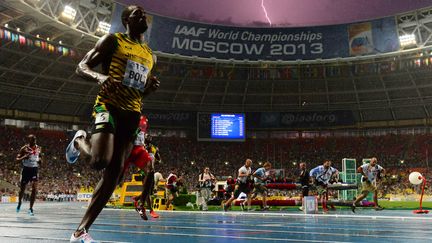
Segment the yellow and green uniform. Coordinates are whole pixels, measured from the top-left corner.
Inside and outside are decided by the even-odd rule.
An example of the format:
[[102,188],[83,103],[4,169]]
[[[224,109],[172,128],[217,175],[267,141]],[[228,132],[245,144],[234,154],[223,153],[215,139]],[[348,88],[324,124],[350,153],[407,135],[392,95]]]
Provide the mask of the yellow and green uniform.
[[151,153],[156,154],[157,150],[157,147],[155,145],[151,144],[149,149],[149,153]]
[[156,163],[157,162],[161,160],[159,152],[158,147],[152,144],[148,145],[147,144],[146,148],[148,152],[153,154],[155,158]]
[[[137,42],[131,39],[122,33],[115,33],[116,42],[115,49],[113,53],[109,68],[109,76],[115,81],[107,80],[108,90],[115,90],[108,93],[102,88],[98,94],[95,102],[93,115],[95,119],[95,132],[115,132],[117,124],[119,119],[125,119],[128,115],[125,113],[140,113],[142,108],[142,100],[147,79],[154,65],[155,59],[151,50],[146,44]],[[131,125],[135,126],[135,122]]]
[[109,76],[113,78],[116,82],[111,82],[107,85],[111,85],[115,87],[117,92],[113,93],[107,94],[102,90],[98,93],[95,106],[106,104],[109,104],[123,110],[125,110],[141,112],[144,88],[147,79],[154,64],[154,59],[152,51],[146,44],[136,42],[130,39],[124,33],[116,33],[113,35],[117,38],[116,48],[113,54],[109,69]]

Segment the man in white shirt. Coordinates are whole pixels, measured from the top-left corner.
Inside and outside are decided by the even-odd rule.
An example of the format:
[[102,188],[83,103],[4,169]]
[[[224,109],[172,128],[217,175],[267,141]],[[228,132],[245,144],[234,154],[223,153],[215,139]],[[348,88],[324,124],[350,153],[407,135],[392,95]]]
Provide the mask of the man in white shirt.
[[313,178],[316,189],[318,193],[318,200],[320,200],[322,204],[323,212],[326,213],[328,212],[327,204],[328,196],[328,192],[327,188],[333,178],[338,178],[339,172],[339,171],[331,166],[331,161],[329,160],[324,160],[324,161],[323,165],[318,166],[311,170],[309,175]]
[[208,208],[207,203],[210,199],[212,190],[214,188],[216,180],[214,176],[210,172],[209,167],[205,167],[204,171],[199,176],[199,194],[202,199],[201,201],[201,205],[199,205],[200,209],[208,212]]
[[376,211],[384,209],[378,205],[378,199],[377,201],[378,193],[376,183],[378,178],[379,180],[380,175],[385,173],[384,168],[377,164],[377,158],[373,157],[370,162],[371,163],[364,164],[357,169],[358,173],[362,174],[361,182],[362,180],[362,192],[353,203],[351,207],[352,210],[355,214],[356,205],[362,200],[368,196],[369,192],[374,192],[374,197],[373,197],[375,205],[374,208]]
[[[159,182],[163,182],[167,181],[163,178],[163,175],[159,172],[155,172],[154,175],[154,191],[156,192],[158,190],[158,186]],[[164,188],[163,189],[164,191]]]
[[[231,204],[242,192],[246,194],[247,196],[248,208],[250,208],[251,204],[251,194],[250,196],[251,188],[250,184],[251,168],[252,160],[246,158],[245,165],[241,167],[238,171],[238,177],[236,183],[236,184],[233,195],[231,197],[223,206],[224,211],[227,211]],[[243,205],[242,208],[244,207]]]

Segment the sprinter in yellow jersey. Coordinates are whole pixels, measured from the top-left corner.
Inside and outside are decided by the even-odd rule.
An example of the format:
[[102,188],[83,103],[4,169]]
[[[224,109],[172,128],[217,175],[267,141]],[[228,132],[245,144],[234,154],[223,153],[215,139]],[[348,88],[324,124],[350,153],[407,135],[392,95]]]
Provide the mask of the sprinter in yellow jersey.
[[[97,170],[105,169],[103,175],[94,192],[88,208],[78,228],[70,238],[70,242],[94,242],[87,232],[111,196],[121,176],[125,160],[130,154],[138,126],[142,104],[142,98],[159,88],[159,80],[149,75],[156,60],[149,47],[141,42],[144,32],[148,29],[145,11],[139,6],[129,6],[122,12],[122,22],[126,29],[126,33],[109,34],[101,38],[78,65],[77,72],[80,76],[97,82],[101,87],[96,99],[93,112],[94,126],[90,142],[86,141],[86,133],[81,130],[77,132],[66,150],[66,158],[69,163],[75,163],[81,152],[89,159],[92,166]],[[93,69],[100,64],[102,68],[100,73]]]

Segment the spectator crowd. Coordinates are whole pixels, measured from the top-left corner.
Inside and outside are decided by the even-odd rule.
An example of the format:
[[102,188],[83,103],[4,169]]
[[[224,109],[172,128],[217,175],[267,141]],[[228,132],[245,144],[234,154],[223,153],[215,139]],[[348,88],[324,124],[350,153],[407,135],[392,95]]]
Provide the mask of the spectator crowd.
[[[253,160],[252,169],[258,169],[262,163],[270,161],[275,169],[283,169],[286,173],[279,174],[277,180],[284,181],[295,181],[299,162],[306,162],[309,169],[321,164],[325,158],[333,161],[333,166],[342,171],[342,158],[355,158],[359,166],[363,158],[378,157],[378,163],[388,170],[382,182],[384,194],[393,193],[406,193],[416,189],[408,181],[408,176],[411,171],[421,171],[430,179],[432,175],[428,169],[429,151],[431,147],[432,135],[388,135],[368,137],[328,137],[285,139],[249,139],[241,143],[213,142],[199,142],[194,138],[162,137],[154,137],[153,142],[159,147],[162,158],[162,162],[156,165],[156,169],[166,177],[171,168],[176,168],[178,174],[183,177],[188,190],[194,190],[198,180],[198,176],[207,165],[213,174],[219,179],[225,179],[229,176],[236,176],[237,171],[243,164],[247,157]],[[19,150],[26,142],[25,137],[29,134],[35,134],[37,138],[37,144],[42,147],[43,159],[39,171],[39,189],[38,198],[44,200],[68,200],[79,191],[90,191],[100,178],[99,172],[92,170],[89,165],[80,161],[74,164],[69,164],[65,161],[64,154],[65,149],[70,139],[66,132],[35,129],[25,129],[7,126],[0,126],[0,180],[19,186],[21,164],[16,162],[15,158]],[[16,195],[18,191],[4,188],[0,191],[0,195]],[[128,179],[135,170],[129,168],[129,174],[124,178]]]

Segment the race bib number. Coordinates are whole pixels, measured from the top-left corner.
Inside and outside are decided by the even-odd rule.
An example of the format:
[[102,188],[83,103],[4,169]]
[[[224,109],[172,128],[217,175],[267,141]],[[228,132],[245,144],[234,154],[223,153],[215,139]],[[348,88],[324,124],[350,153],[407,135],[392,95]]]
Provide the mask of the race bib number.
[[144,89],[148,75],[150,70],[145,66],[139,63],[135,62],[131,60],[128,60],[127,63],[123,81],[123,85],[136,89],[141,90],[139,91],[144,92]]
[[102,113],[97,113],[95,119],[95,124],[106,123],[110,122],[109,121],[109,112],[100,112]]

